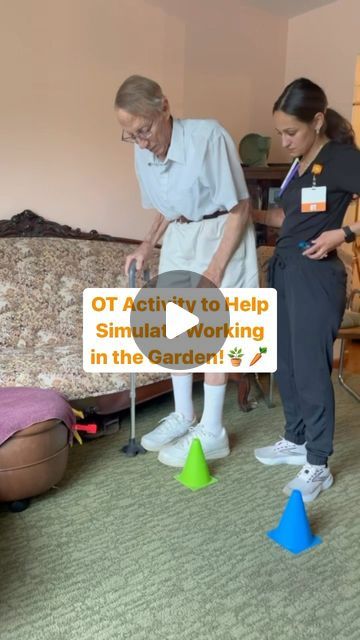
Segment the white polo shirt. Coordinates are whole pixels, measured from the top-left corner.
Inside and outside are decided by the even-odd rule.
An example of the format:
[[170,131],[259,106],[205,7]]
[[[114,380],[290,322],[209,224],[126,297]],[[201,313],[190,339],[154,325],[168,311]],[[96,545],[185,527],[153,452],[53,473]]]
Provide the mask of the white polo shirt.
[[249,197],[237,149],[231,137],[225,129],[215,120],[191,119],[174,119],[171,141],[165,161],[161,161],[151,151],[135,146],[135,168],[140,188],[143,207],[156,209],[168,219],[173,220],[182,215],[191,220],[198,221],[204,216],[219,210],[229,211],[242,200]]

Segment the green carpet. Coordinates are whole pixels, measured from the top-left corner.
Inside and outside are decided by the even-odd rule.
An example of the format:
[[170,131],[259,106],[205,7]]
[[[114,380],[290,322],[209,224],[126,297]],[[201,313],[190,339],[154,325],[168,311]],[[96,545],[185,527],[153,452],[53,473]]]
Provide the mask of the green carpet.
[[[125,420],[120,433],[71,449],[68,470],[60,486],[32,502],[31,508],[20,514],[10,514],[3,504],[0,510],[0,640],[308,640],[358,640],[360,636],[360,511],[359,500],[360,472],[360,405],[335,383],[337,402],[337,432],[331,468],[335,476],[335,485],[307,508],[313,532],[322,537],[323,543],[296,557],[268,539],[265,531],[276,527],[287,501],[281,487],[297,473],[294,467],[264,467],[253,458],[253,447],[269,444],[282,433],[283,418],[279,400],[271,411],[261,402],[249,415],[238,412],[234,385],[228,387],[224,420],[231,437],[232,455],[210,466],[219,483],[194,493],[172,479],[176,471],[157,462],[155,453],[128,460],[118,450],[127,441],[129,420]],[[169,396],[137,410],[137,427],[139,437],[173,408]],[[201,414],[201,385],[196,387],[196,410]]]

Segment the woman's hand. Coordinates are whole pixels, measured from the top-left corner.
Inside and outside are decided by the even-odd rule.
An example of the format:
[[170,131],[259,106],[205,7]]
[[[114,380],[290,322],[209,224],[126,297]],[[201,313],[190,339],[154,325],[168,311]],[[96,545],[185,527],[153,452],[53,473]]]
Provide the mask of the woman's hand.
[[125,274],[128,275],[131,262],[135,259],[136,261],[136,270],[141,271],[144,267],[149,259],[151,255],[153,247],[150,242],[144,241],[138,248],[135,252],[127,256],[125,263]]
[[318,260],[328,256],[328,252],[329,252],[335,249],[344,242],[344,232],[341,228],[324,232],[317,238],[311,241],[312,246],[304,251],[303,255],[307,256],[308,258]]

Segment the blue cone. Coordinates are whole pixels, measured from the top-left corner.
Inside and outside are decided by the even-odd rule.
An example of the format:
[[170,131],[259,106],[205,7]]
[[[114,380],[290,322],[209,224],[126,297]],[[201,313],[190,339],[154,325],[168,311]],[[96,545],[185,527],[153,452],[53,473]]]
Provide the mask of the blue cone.
[[300,553],[322,542],[321,538],[313,535],[310,526],[305,509],[301,492],[298,490],[293,490],[277,528],[268,532],[267,535],[281,546],[295,554]]

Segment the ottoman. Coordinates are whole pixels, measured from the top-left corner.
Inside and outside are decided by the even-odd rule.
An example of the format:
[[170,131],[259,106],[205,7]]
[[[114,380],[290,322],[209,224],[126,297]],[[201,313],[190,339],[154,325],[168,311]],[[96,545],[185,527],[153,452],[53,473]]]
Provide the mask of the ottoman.
[[0,447],[0,502],[8,502],[11,510],[19,511],[28,506],[29,498],[45,492],[62,479],[67,465],[70,430],[61,422],[55,419],[41,422],[16,433]]
[[61,480],[65,472],[74,419],[71,408],[65,398],[53,391],[33,388],[9,388],[0,390],[0,405],[3,409],[0,421],[0,436],[2,428],[2,442],[0,448],[0,502],[8,502],[11,511],[21,511],[29,505],[29,498],[45,492]]

